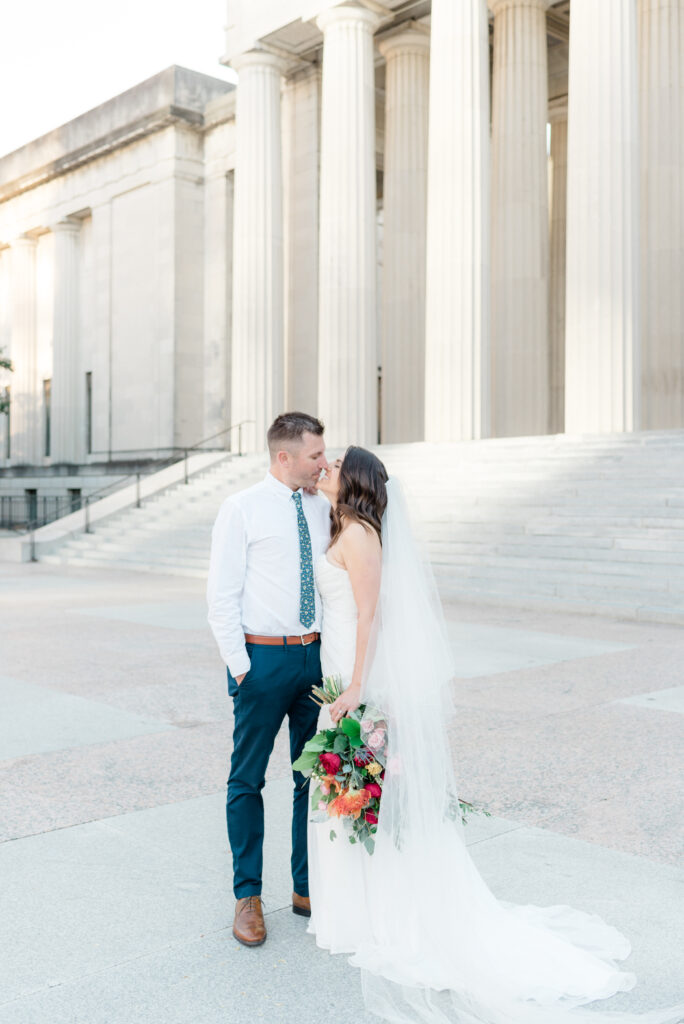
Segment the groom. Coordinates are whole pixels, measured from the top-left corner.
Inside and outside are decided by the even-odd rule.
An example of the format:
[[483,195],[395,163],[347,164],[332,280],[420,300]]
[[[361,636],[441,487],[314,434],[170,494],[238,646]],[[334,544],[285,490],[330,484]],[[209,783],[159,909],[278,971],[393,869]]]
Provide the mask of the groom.
[[[267,939],[261,902],[264,822],[262,794],[267,765],[275,739],[286,714],[289,720],[290,755],[293,762],[316,731],[318,708],[310,698],[311,688],[321,680],[320,651],[321,605],[315,588],[313,562],[326,551],[330,537],[329,503],[312,490],[327,465],[322,423],[308,414],[293,412],[278,416],[267,432],[271,468],[263,481],[224,500],[213,528],[208,587],[209,621],[227,670],[229,694],[234,702],[233,748],[227,794],[227,827],[232,854],[236,905],[233,935],[246,946],[259,946]],[[293,912],[309,917],[307,845],[308,785],[301,773],[294,773],[292,841]]]

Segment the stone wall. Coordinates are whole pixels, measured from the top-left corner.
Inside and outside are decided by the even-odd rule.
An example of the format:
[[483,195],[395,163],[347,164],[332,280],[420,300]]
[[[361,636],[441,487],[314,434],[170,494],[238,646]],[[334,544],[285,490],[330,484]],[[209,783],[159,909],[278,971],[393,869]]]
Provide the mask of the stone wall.
[[[226,158],[227,111],[205,130],[204,110],[212,101],[229,102],[232,85],[180,68],[171,68],[0,161],[0,298],[0,343],[14,360],[16,373],[4,376],[12,391],[10,464],[78,463],[101,458],[105,452],[191,445],[202,439],[207,425],[221,427],[226,409],[205,413],[205,247],[209,223],[216,224],[215,195],[205,204],[205,142],[215,156],[209,175],[227,178],[230,149]],[[225,365],[227,309],[213,342]],[[0,419],[0,466],[7,464],[6,416]],[[48,406],[44,381],[52,381],[49,403],[50,443],[47,438]],[[216,141],[224,152],[222,171],[215,166]],[[210,256],[226,245],[226,231]]]

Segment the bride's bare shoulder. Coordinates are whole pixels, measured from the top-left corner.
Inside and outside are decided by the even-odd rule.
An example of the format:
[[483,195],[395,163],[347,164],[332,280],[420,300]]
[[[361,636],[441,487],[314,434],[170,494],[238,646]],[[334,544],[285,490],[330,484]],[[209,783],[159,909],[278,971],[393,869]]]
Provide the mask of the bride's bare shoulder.
[[344,553],[352,554],[361,553],[369,553],[381,549],[380,541],[375,529],[358,521],[348,521],[344,525],[338,541]]

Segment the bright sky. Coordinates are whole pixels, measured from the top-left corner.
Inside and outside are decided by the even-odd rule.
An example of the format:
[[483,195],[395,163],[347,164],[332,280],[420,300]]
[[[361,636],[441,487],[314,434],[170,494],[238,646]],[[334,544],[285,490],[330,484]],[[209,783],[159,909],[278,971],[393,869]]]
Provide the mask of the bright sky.
[[0,155],[4,155],[175,63],[234,82],[236,75],[217,62],[223,51],[227,0],[41,0],[7,0],[2,5],[2,23],[0,33],[0,95],[3,99],[0,120]]

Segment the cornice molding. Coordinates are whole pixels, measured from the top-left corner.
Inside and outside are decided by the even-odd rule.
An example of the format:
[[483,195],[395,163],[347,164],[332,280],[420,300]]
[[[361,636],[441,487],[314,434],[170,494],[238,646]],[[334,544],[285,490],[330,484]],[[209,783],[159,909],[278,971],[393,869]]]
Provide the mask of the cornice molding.
[[181,125],[200,131],[204,130],[204,117],[196,111],[173,105],[169,105],[113,131],[26,173],[0,186],[0,204],[79,168],[93,161],[173,125]]

